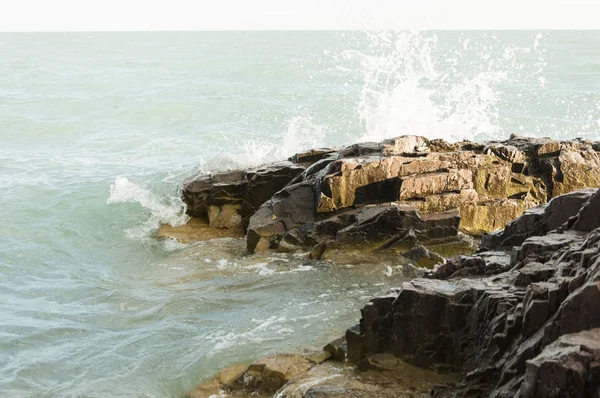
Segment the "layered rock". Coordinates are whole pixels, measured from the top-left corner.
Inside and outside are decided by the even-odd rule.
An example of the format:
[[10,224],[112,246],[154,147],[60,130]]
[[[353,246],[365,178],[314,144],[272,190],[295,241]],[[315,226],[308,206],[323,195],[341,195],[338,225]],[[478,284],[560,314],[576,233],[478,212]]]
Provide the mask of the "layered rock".
[[[228,396],[327,397],[391,397],[429,394],[439,397],[485,396],[500,397],[533,397],[600,396],[600,190],[600,163],[598,143],[512,137],[508,141],[482,145],[468,142],[454,143],[408,135],[379,143],[360,143],[339,150],[321,149],[295,155],[287,162],[255,170],[206,176],[187,184],[183,193],[190,215],[207,218],[210,226],[224,231],[245,230],[248,251],[274,250],[289,251],[309,249],[313,260],[329,254],[332,250],[354,248],[378,256],[385,250],[419,266],[438,266],[424,278],[413,279],[386,296],[374,298],[362,311],[361,323],[325,347],[325,354],[277,354],[248,365],[234,366],[190,392],[191,397]],[[478,252],[445,260],[432,247],[455,244],[462,234],[484,234]]]
[[[301,249],[323,254],[330,247],[340,247],[351,242],[379,250],[383,247],[394,249],[396,242],[427,245],[431,239],[453,240],[460,232],[472,235],[488,233],[504,227],[506,223],[534,207],[558,195],[582,188],[600,186],[600,159],[593,142],[525,138],[512,135],[508,141],[482,144],[467,142],[452,143],[415,136],[403,136],[377,143],[361,143],[338,149],[317,149],[295,155],[287,161],[252,170],[228,172],[202,176],[187,183],[182,192],[189,216],[206,218],[211,227],[246,232],[248,252],[267,250],[291,251]],[[577,206],[577,198],[569,198],[565,204]]]
[[434,395],[441,397],[459,396],[536,397],[597,396],[600,392],[599,364],[600,288],[600,191],[586,190],[557,198],[553,202],[532,210],[508,225],[504,231],[484,239],[485,249],[475,255],[454,259],[435,271],[429,279],[416,279],[404,284],[398,293],[372,300],[363,310],[359,327],[348,330],[346,334],[348,357],[357,362],[375,353],[388,353],[423,367],[440,370],[456,370],[464,374],[458,383],[437,387]]
[[241,170],[222,173],[204,175],[186,183],[182,190],[182,198],[187,207],[187,214],[194,217],[208,219],[210,226],[214,228],[225,228],[230,229],[243,228],[247,226],[249,217],[265,202],[274,194],[285,186],[306,168],[301,163],[285,162],[278,162],[265,167],[247,170]]

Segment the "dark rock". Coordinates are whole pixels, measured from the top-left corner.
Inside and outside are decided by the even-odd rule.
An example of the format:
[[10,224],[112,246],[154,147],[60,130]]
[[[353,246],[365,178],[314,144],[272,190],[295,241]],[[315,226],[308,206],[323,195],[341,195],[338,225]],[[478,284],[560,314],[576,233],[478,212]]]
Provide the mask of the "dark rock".
[[600,385],[600,378],[598,378],[598,369],[600,362],[600,329],[594,329],[572,334],[568,334],[561,337],[555,342],[544,349],[541,354],[528,362],[524,380],[518,393],[518,397],[592,397],[598,396]]
[[[234,171],[199,177],[185,184],[182,190],[182,196],[189,215],[202,218],[208,218],[211,206],[219,208],[226,206],[233,206],[238,210],[238,214],[245,228],[248,218],[266,201],[303,171],[304,167],[288,162],[279,162],[265,167],[253,169],[246,171]],[[227,220],[223,220],[225,224],[229,224]],[[216,208],[213,212],[220,212]]]
[[[510,255],[503,251],[481,252],[471,256],[452,259],[432,273],[433,278],[451,278],[445,281],[433,279],[416,279],[404,284],[397,296],[386,296],[363,307],[360,328],[352,331],[353,340],[348,339],[348,351],[353,353],[354,360],[360,361],[375,353],[389,353],[420,366],[440,370],[456,369],[463,373],[459,382],[436,388],[434,395],[440,397],[490,396],[495,397],[525,396],[530,397],[596,396],[600,391],[600,346],[592,349],[582,343],[587,339],[600,342],[600,261],[600,228],[590,232],[573,230],[579,217],[551,232],[526,238],[509,261]],[[590,196],[579,213],[580,217],[595,207],[595,200],[600,194]],[[573,334],[592,330],[587,338],[576,337],[573,344],[564,344]],[[577,194],[567,199],[559,199],[555,203],[579,201]],[[526,231],[520,227],[513,229],[519,234]],[[554,226],[561,223],[564,218],[552,222]],[[538,225],[539,219],[528,225]],[[522,226],[530,221],[520,220]],[[533,218],[530,212],[525,218]]]
[[555,267],[543,264],[536,262],[530,262],[519,270],[515,283],[516,286],[527,286],[535,282],[539,282],[546,281],[552,277],[556,271]]
[[306,165],[306,166],[311,165],[319,161],[332,154],[334,154],[337,152],[333,149],[329,148],[319,148],[315,149],[305,152],[296,154],[289,159],[291,161],[295,163]]
[[403,256],[415,262],[415,264],[421,267],[429,268],[433,268],[436,264],[440,264],[445,262],[444,258],[437,254],[420,245],[417,245],[410,250],[402,253],[402,257]]
[[577,216],[572,228],[578,231],[589,232],[597,228],[600,228],[600,191],[598,191],[581,210]]
[[481,245],[483,250],[493,250],[521,245],[528,237],[544,235],[553,230],[557,229],[565,223],[572,217],[576,216],[584,204],[596,193],[597,189],[585,189],[554,198],[549,202],[526,211],[522,216],[508,223],[504,229],[483,237]]
[[262,205],[260,209],[251,217],[248,228],[247,243],[248,251],[252,253],[256,250],[264,250],[272,247],[276,248],[279,240],[287,230],[315,220],[316,214],[313,206],[314,200],[314,191],[311,185],[304,183],[299,183],[287,187],[279,192],[269,201]]
[[324,351],[329,352],[334,360],[345,362],[347,354],[347,345],[345,337],[341,337],[329,343],[324,347]]

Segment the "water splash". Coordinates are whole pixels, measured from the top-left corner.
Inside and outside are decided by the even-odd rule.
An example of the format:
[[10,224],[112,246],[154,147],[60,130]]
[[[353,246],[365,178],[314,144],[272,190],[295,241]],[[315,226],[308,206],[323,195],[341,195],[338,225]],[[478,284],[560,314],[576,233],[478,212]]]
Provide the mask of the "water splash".
[[338,57],[340,63],[348,65],[363,82],[357,109],[362,128],[360,141],[376,141],[404,134],[415,134],[433,138],[443,138],[453,141],[473,138],[482,133],[495,134],[498,129],[498,116],[497,107],[499,95],[495,87],[507,77],[504,70],[480,67],[466,71],[459,67],[459,61],[470,48],[471,40],[467,38],[462,41],[462,46],[453,48],[454,53],[443,54],[443,66],[438,61],[443,50],[437,35],[418,32],[366,32],[370,44],[365,51],[351,50],[342,52]]
[[143,239],[149,236],[151,232],[157,229],[159,225],[165,223],[174,226],[184,225],[188,218],[185,212],[185,206],[179,197],[169,197],[165,198],[161,201],[158,196],[149,190],[131,181],[124,177],[119,176],[115,178],[115,183],[110,185],[110,195],[106,202],[107,204],[126,203],[139,203],[144,209],[150,213],[149,219],[141,225],[136,227],[130,228],[125,231],[128,237],[135,239]]
[[267,141],[252,139],[241,142],[239,152],[220,155],[208,161],[204,166],[202,171],[220,171],[256,167],[278,160],[283,160],[301,151],[318,147],[322,145],[329,129],[325,126],[314,122],[312,118],[308,116],[299,115],[292,118],[280,138],[274,137]]

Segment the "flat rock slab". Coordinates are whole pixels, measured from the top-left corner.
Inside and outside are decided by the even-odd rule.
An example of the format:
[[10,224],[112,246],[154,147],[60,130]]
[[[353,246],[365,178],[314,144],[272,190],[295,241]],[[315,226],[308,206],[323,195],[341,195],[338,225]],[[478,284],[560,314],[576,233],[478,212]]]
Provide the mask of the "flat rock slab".
[[428,396],[436,383],[447,383],[455,379],[456,375],[452,374],[441,374],[413,366],[386,354],[370,356],[362,370],[336,361],[328,361],[313,368],[305,374],[292,380],[278,392],[277,397],[294,398],[310,398],[314,397],[331,398],[351,397],[356,398],[384,398]]
[[204,220],[192,217],[188,221],[186,224],[174,227],[168,224],[162,224],[155,236],[159,239],[174,239],[179,242],[185,244],[195,242],[221,238],[244,238],[245,235],[241,229],[222,229],[210,227],[208,223]]

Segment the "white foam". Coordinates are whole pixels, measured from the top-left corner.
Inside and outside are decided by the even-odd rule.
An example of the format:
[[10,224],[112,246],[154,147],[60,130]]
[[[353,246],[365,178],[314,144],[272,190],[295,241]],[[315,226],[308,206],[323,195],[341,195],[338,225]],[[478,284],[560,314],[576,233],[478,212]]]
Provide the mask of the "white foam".
[[176,197],[170,197],[166,198],[168,202],[164,203],[154,194],[147,189],[131,181],[124,177],[118,176],[110,187],[110,195],[106,202],[107,204],[126,203],[138,203],[144,209],[150,213],[150,217],[145,223],[140,226],[126,230],[127,235],[132,238],[145,238],[162,223],[170,224],[172,226],[176,226],[183,225],[189,219],[185,212],[185,207],[180,198]]
[[315,148],[321,146],[328,131],[327,127],[314,122],[310,116],[299,115],[294,117],[290,120],[286,130],[279,139],[266,141],[262,141],[253,139],[244,141],[240,143],[240,151],[235,153],[221,155],[208,161],[202,168],[215,172],[225,170],[256,167],[278,160],[283,160],[303,150]]

